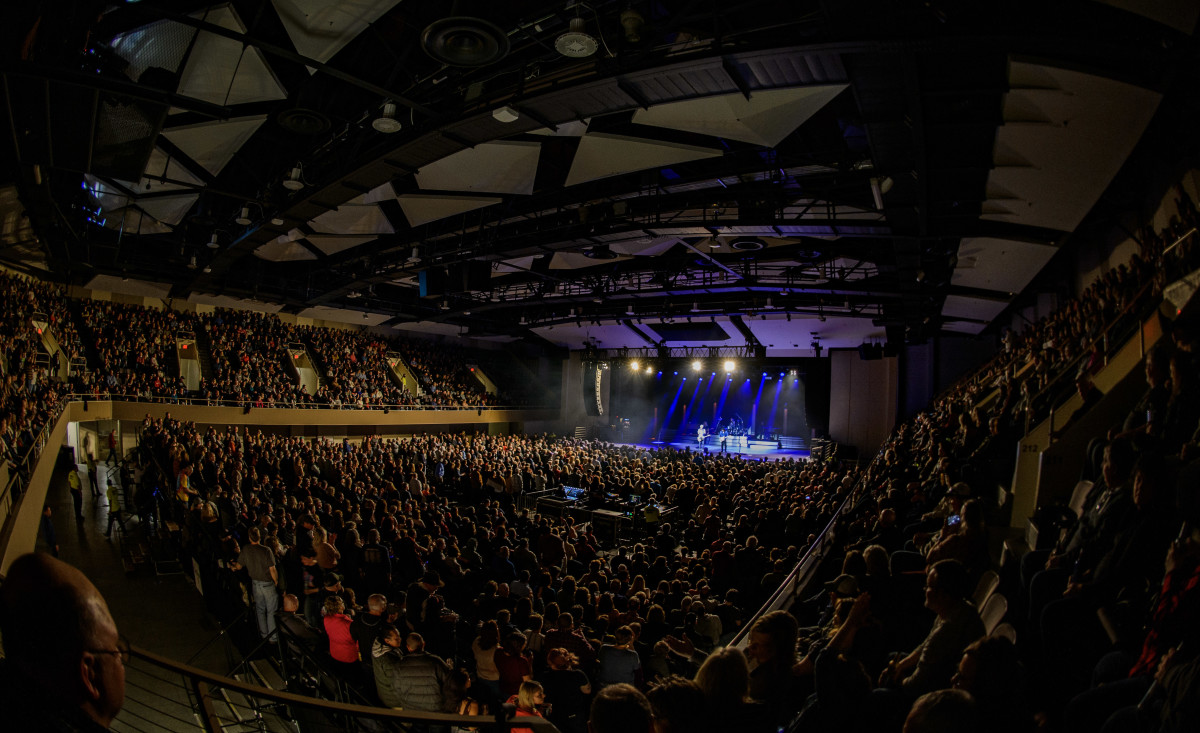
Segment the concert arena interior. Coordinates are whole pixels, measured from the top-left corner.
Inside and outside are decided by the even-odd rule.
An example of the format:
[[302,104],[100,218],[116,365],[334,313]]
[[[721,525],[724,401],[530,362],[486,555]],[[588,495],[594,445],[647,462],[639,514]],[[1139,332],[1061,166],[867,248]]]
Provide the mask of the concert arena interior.
[[1200,6],[1189,0],[1077,0],[993,3],[901,0],[511,0],[42,0],[0,10],[0,728],[27,731],[679,733],[967,733],[1179,733],[1200,730],[1200,278]]

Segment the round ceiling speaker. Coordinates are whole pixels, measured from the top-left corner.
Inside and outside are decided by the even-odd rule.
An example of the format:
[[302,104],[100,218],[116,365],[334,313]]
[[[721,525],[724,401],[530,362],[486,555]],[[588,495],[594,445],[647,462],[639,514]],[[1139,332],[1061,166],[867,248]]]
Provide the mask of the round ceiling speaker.
[[570,21],[569,30],[558,37],[555,42],[555,49],[564,56],[572,58],[585,58],[595,54],[598,49],[598,41],[584,31],[585,23],[583,18],[576,17]]
[[447,17],[434,22],[425,28],[421,37],[422,45],[427,54],[436,60],[451,66],[466,67],[484,66],[501,60],[509,53],[510,45],[507,35],[497,26],[486,20],[473,17]]
[[315,135],[329,130],[331,125],[329,118],[318,111],[302,107],[293,107],[282,111],[276,117],[278,125],[291,132],[302,135]]
[[730,247],[735,250],[744,252],[757,251],[764,249],[767,245],[762,239],[755,237],[739,238],[735,239],[730,242]]

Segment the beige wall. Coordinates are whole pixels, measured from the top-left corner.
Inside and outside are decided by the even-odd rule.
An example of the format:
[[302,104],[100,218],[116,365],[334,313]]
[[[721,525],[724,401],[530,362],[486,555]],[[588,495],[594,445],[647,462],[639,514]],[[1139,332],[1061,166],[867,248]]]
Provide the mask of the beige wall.
[[857,447],[861,458],[869,458],[890,434],[896,422],[899,391],[898,359],[894,357],[868,361],[861,360],[857,350],[836,350],[831,353],[831,380],[829,434],[837,442]]

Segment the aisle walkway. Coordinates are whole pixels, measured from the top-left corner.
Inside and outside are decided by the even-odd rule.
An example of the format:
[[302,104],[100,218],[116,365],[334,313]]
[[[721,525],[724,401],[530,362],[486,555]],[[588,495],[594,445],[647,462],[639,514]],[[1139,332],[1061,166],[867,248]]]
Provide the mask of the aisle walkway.
[[[217,635],[219,629],[206,611],[204,601],[189,578],[182,574],[156,576],[150,563],[145,563],[133,573],[127,574],[122,563],[120,541],[115,526],[111,541],[105,539],[104,530],[107,524],[107,502],[103,492],[93,498],[87,483],[86,467],[80,466],[80,474],[84,479],[83,522],[76,522],[65,470],[55,470],[47,496],[60,549],[59,558],[83,571],[102,593],[120,630],[134,645],[182,662],[188,661]],[[224,641],[218,640],[207,647],[193,665],[218,673],[228,671]],[[142,532],[137,517],[126,519],[127,541],[136,543]],[[107,468],[101,461],[97,467],[101,486],[106,485]],[[49,551],[44,537],[39,534],[37,550]]]

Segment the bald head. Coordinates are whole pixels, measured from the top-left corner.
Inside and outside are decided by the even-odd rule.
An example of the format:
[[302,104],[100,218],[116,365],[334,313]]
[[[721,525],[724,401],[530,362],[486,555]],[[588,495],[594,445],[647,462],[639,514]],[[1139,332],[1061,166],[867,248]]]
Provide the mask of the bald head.
[[0,588],[0,633],[3,637],[5,655],[24,678],[50,696],[78,708],[101,725],[107,726],[117,714],[124,699],[124,666],[118,653],[119,637],[115,623],[101,594],[81,571],[46,554],[25,554],[10,564],[7,578]]

